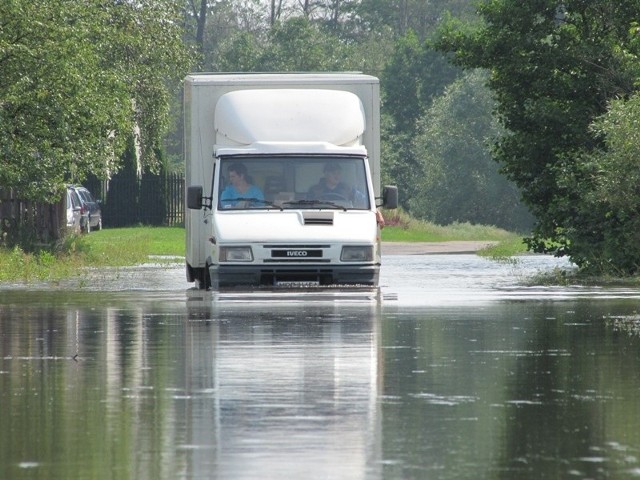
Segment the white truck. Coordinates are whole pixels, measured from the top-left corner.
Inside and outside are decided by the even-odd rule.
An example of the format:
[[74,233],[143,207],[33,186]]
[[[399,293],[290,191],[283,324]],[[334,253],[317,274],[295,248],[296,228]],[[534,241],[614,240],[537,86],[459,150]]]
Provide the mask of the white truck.
[[380,227],[377,221],[377,207],[397,208],[397,187],[390,186],[380,190],[380,161],[379,82],[377,78],[357,73],[331,73],[279,74],[194,74],[186,77],[184,86],[186,198],[186,279],[202,289],[241,286],[276,285],[296,283],[323,285],[377,285],[380,266]]

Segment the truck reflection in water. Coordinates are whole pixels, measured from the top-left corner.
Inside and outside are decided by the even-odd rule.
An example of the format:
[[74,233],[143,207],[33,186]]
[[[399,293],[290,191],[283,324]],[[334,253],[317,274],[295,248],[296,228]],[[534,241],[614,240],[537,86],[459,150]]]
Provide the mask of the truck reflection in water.
[[191,290],[186,293],[148,292],[143,296],[124,292],[86,293],[81,297],[66,292],[41,292],[35,298],[21,291],[4,292],[0,308],[0,404],[0,424],[5,432],[0,439],[0,478],[21,478],[23,469],[44,470],[50,479],[89,478],[93,472],[105,472],[105,478],[291,478],[359,478],[365,470],[374,473],[380,464],[379,417],[377,410],[379,305],[375,294],[355,297],[319,293],[305,302],[302,297],[252,301],[236,294],[226,301],[209,292]]
[[[221,301],[219,293],[189,291],[189,322],[186,357],[193,359],[184,377],[195,383],[184,383],[184,392],[190,397],[199,392],[209,392],[211,398],[188,403],[193,424],[183,448],[192,449],[191,462],[192,476],[205,475],[214,467],[219,478],[255,478],[256,472],[265,472],[267,478],[361,478],[365,471],[373,475],[380,465],[380,418],[378,414],[378,311],[377,292],[343,294],[322,292],[307,297],[295,292],[264,293],[263,297],[229,293]],[[268,306],[276,297],[279,305],[274,310]]]

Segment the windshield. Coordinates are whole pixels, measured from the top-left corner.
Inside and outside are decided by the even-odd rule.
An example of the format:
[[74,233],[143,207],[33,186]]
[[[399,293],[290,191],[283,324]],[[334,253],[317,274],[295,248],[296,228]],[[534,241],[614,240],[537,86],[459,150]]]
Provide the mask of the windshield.
[[351,209],[370,209],[370,201],[366,178],[365,158],[353,156],[309,157],[230,157],[221,159],[218,183],[218,209],[298,209],[302,208]]

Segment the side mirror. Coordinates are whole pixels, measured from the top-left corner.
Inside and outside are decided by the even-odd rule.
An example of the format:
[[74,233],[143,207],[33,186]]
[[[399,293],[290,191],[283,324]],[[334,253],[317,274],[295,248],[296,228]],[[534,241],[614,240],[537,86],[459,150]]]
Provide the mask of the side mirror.
[[384,186],[383,189],[382,199],[383,201],[383,207],[389,209],[396,209],[398,206],[398,190],[397,186]]
[[198,210],[202,208],[203,204],[202,202],[203,198],[203,190],[202,186],[189,186],[187,189],[187,208],[192,209]]

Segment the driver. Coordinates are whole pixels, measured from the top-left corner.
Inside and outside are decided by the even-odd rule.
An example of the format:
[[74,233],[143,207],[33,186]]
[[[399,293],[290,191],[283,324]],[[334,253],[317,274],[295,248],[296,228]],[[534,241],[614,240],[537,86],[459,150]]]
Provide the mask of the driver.
[[320,179],[318,183],[310,188],[308,194],[308,199],[320,199],[334,196],[334,199],[340,199],[349,200],[352,195],[352,189],[341,181],[341,177],[342,169],[340,165],[336,163],[327,163],[324,167],[324,176]]
[[230,165],[228,169],[228,175],[230,183],[221,193],[220,201],[223,208],[242,206],[246,206],[255,202],[264,202],[264,194],[258,187],[250,183],[250,179],[247,168],[243,163],[238,162]]

